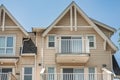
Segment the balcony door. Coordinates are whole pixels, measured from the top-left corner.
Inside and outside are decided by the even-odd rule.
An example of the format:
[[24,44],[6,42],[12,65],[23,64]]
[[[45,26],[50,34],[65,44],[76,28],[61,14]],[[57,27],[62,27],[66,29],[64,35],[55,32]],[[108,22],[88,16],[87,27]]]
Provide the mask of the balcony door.
[[66,53],[64,54],[70,53],[68,54],[73,53],[82,53],[82,37],[67,37],[69,36],[65,37],[67,36],[63,37],[65,36],[61,37],[61,53]]
[[84,69],[81,68],[81,69],[67,68],[63,68],[63,80],[84,80]]
[[8,78],[8,74],[6,73],[10,73],[8,72],[12,73],[12,68],[0,68],[0,80],[7,80]]

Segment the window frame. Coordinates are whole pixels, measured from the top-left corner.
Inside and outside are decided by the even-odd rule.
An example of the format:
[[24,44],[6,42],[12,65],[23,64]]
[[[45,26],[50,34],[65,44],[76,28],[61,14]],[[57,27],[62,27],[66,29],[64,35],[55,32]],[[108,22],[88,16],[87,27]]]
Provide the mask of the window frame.
[[[93,36],[94,40],[93,38],[94,42],[92,43],[94,43],[94,47],[91,47],[89,46],[90,49],[96,49],[96,36],[93,34],[88,34],[86,37],[87,40],[88,38],[88,42],[89,41],[88,36]],[[89,43],[90,43],[91,42],[89,42]]]
[[[54,34],[48,34],[47,39],[47,48],[50,49],[55,49],[56,45],[56,35]],[[49,41],[49,36],[54,36],[54,41]],[[54,47],[50,47],[49,45],[49,42],[54,42]]]
[[[24,77],[27,76],[31,76],[32,78],[32,80],[34,80],[34,68],[31,66],[24,66],[22,69],[22,77],[23,75],[22,80],[24,80]],[[25,68],[32,68],[32,74],[25,74],[24,71],[25,73]]]
[[[12,34],[14,35],[0,35],[0,37],[5,37],[5,47],[0,47],[5,49],[5,53],[1,53],[0,55],[9,56],[14,56],[15,54],[16,48],[15,50],[16,46],[16,35]],[[13,47],[7,47],[7,39],[9,37],[13,37]],[[11,54],[7,53],[6,54],[6,49],[8,48],[12,48],[13,49],[13,53],[9,53]]]

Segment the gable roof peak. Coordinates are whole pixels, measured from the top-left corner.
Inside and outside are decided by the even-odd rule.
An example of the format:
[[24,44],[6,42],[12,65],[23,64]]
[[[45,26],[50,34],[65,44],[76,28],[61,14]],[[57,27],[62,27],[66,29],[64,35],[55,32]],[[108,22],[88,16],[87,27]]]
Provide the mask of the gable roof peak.
[[7,9],[3,4],[1,4],[0,9],[2,9],[6,12],[4,13],[8,13],[7,14],[16,24],[24,34],[28,37],[29,37],[29,35],[25,29],[23,27],[14,17]]

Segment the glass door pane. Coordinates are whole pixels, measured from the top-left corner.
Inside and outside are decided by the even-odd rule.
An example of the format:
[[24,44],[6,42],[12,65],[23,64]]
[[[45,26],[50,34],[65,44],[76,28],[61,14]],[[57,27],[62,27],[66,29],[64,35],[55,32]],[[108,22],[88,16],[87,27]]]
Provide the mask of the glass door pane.
[[89,68],[89,80],[95,80],[95,73],[94,75],[95,71],[95,68]]
[[73,68],[64,68],[63,71],[63,80],[73,80]]
[[74,80],[84,80],[84,69],[74,69]]
[[55,76],[55,74],[54,76],[55,71],[54,67],[48,67],[48,74],[49,72],[47,79],[48,80],[54,80]]
[[61,53],[66,53],[64,54],[71,53],[71,37],[61,37]]
[[72,53],[82,53],[82,37],[72,37],[71,40],[71,47]]

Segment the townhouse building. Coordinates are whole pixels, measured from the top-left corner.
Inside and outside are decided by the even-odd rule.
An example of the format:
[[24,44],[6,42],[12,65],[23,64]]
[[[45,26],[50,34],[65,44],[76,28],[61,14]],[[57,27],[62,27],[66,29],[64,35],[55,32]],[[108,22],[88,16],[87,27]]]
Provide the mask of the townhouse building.
[[23,27],[5,7],[4,5],[0,5],[0,80],[112,80],[113,78],[113,60],[112,56],[114,55],[117,50],[117,48],[113,43],[110,38],[114,34],[116,30],[113,28],[103,23],[91,18],[86,15],[78,5],[74,2],[72,2],[60,15],[53,23],[46,28],[32,28],[32,32],[27,32]]

